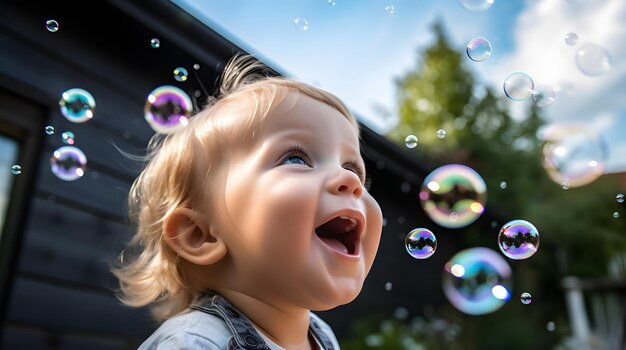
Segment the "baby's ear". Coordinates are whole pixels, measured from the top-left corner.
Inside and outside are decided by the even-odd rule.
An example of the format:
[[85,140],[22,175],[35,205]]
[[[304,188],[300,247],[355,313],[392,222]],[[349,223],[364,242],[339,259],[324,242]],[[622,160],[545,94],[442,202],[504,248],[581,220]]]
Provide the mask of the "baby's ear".
[[227,253],[227,247],[223,239],[211,231],[211,226],[206,215],[187,208],[176,208],[167,216],[163,224],[164,238],[169,247],[178,255],[182,258],[196,265],[210,265],[215,263],[222,259]]

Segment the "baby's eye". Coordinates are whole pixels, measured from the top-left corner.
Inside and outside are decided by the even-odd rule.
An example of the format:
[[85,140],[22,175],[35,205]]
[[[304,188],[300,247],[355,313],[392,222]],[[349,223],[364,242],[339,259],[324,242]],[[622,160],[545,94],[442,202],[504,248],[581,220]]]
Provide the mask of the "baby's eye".
[[283,161],[283,164],[298,164],[307,165],[306,161],[300,156],[296,155],[292,155],[288,157]]

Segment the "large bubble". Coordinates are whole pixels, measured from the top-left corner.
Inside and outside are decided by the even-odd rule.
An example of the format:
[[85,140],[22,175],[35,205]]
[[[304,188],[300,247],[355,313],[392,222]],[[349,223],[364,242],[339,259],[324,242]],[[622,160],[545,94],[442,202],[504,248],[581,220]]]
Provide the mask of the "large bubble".
[[524,220],[514,220],[505,224],[501,229],[498,236],[498,244],[503,254],[509,258],[517,260],[527,259],[536,253],[540,242],[539,233],[535,226],[529,222]]
[[481,247],[464,250],[454,255],[450,261],[446,263],[443,279],[443,289],[446,296],[453,306],[464,313],[472,315],[480,315],[493,312],[503,306],[511,297],[512,284],[511,280],[512,272],[504,258],[493,250]]
[[78,123],[82,123],[88,121],[94,116],[96,103],[94,97],[86,90],[78,88],[73,88],[62,93],[62,97],[59,103],[61,111],[65,118],[71,122]]
[[482,37],[478,37],[473,39],[467,44],[466,51],[467,54],[470,59],[477,62],[481,62],[489,58],[492,52],[492,47],[490,42],[486,39]]
[[424,228],[417,228],[408,233],[405,239],[405,247],[409,255],[417,259],[424,259],[428,258],[433,255],[437,247],[437,241],[435,236],[432,231]]
[[159,133],[171,133],[182,127],[186,126],[192,110],[192,103],[190,97],[184,91],[174,86],[167,85],[156,88],[148,95],[144,110],[145,119],[154,130]]
[[63,146],[54,151],[50,159],[52,172],[59,178],[66,181],[73,181],[83,176],[86,169],[87,159],[84,153],[79,148],[72,146]]
[[486,184],[478,173],[465,165],[455,164],[450,164],[438,168],[431,172],[424,180],[419,196],[422,207],[428,216],[439,225],[450,228],[458,228],[466,226],[476,221],[484,211],[486,200]]
[[544,142],[543,149],[543,165],[551,179],[561,186],[565,184],[569,187],[578,187],[590,183],[603,174],[607,155],[607,147],[603,138],[596,132],[590,128],[583,125],[571,124],[554,124],[547,128],[543,133],[542,137]]
[[518,101],[522,101],[527,99],[532,96],[534,89],[534,83],[532,79],[526,74],[521,72],[513,73],[506,78],[503,84],[503,89],[507,97],[513,100]]
[[586,44],[579,48],[576,53],[576,64],[582,73],[592,76],[598,76],[603,74],[610,70],[611,66],[611,59],[609,53],[601,46],[594,44]]

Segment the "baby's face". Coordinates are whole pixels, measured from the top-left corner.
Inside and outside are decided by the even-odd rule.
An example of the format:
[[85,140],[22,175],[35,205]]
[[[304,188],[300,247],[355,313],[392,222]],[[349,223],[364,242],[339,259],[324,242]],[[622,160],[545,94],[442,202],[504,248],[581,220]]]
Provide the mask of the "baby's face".
[[358,294],[375,258],[382,229],[382,214],[379,205],[363,186],[365,165],[361,156],[357,134],[348,120],[336,109],[304,95],[292,93],[263,121],[260,129],[255,132],[256,146],[249,151],[236,152],[228,164],[221,206],[226,210],[220,221],[220,228],[224,234],[233,271],[228,278],[229,287],[254,296],[270,303],[286,302],[313,310],[324,310],[352,301]]

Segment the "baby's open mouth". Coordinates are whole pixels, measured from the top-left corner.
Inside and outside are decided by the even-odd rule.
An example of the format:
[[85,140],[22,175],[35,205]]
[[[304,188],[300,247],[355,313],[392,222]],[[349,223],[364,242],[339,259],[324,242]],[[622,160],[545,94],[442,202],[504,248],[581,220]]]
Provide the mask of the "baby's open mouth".
[[315,231],[316,235],[327,245],[333,249],[344,254],[351,255],[358,255],[357,246],[359,223],[353,218],[343,215],[334,218],[316,228]]

